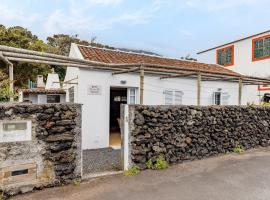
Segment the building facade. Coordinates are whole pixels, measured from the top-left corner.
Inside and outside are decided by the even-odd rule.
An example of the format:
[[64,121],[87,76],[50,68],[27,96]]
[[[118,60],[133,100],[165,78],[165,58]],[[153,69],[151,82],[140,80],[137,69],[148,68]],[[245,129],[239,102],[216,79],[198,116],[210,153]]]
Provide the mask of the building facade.
[[[198,53],[198,60],[202,62],[222,65],[223,66],[229,69],[244,75],[251,76],[255,76],[265,78],[270,78],[270,30],[267,31],[253,35],[215,47],[202,51]],[[253,102],[259,103],[257,96],[261,97],[265,92],[270,92],[270,86],[266,85],[258,85],[260,86],[255,86],[250,90],[250,94],[255,97],[254,98]]]
[[66,101],[66,91],[61,88],[58,74],[54,73],[50,73],[49,75],[48,73],[46,84],[44,82],[44,77],[40,75],[37,78],[37,87],[35,88],[23,89],[19,91],[19,102],[27,102],[36,104],[53,103],[65,103]]
[[[129,73],[114,75],[111,70],[99,70],[88,68],[68,67],[65,79],[67,95],[67,102],[83,103],[82,110],[82,143],[83,149],[92,149],[108,147],[112,145],[113,141],[114,133],[119,133],[120,104],[138,104],[140,97],[140,76],[135,73]],[[114,50],[101,49],[92,47],[79,46],[73,43],[69,56],[98,62],[123,63],[143,62],[147,63],[179,66],[179,70],[188,69],[214,73],[237,74],[225,68],[215,65],[209,65],[202,63],[152,56]],[[149,74],[145,74],[144,81],[144,105],[197,105],[197,80],[194,78],[183,77],[172,79],[161,79],[159,75]],[[238,105],[239,94],[238,93],[239,86],[237,82],[215,81],[203,81],[201,84],[201,105]],[[244,85],[243,90],[242,103],[247,105],[249,97],[245,94],[247,89]]]

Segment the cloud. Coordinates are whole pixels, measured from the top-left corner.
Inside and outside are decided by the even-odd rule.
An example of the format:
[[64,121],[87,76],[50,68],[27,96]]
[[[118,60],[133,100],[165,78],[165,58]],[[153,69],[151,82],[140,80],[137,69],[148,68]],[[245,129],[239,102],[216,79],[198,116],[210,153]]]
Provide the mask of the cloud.
[[106,6],[111,5],[117,5],[123,2],[123,0],[85,0],[85,2],[89,3],[87,4],[98,5],[102,5]]
[[225,9],[237,7],[242,6],[250,6],[257,5],[259,1],[260,2],[259,5],[264,2],[267,3],[267,0],[224,0],[220,1],[214,0],[186,0],[185,3],[186,6],[196,8],[205,9],[208,11],[220,11]]
[[34,13],[30,14],[25,12],[21,10],[10,8],[6,6],[0,4],[0,15],[1,23],[6,24],[10,24],[17,25],[26,26],[30,24],[39,20],[41,16],[37,13]]
[[60,9],[54,11],[44,20],[43,27],[47,34],[60,33],[70,33],[91,32],[104,31],[112,28],[116,26],[121,25],[129,26],[149,23],[154,15],[160,8],[164,0],[153,0],[148,7],[144,7],[137,9],[132,8],[130,9],[126,8],[123,12],[120,6],[117,10],[116,8],[117,12],[113,12],[108,14],[105,9],[98,8],[99,12],[94,12],[97,10],[93,6],[101,5],[105,6],[112,5],[117,5],[123,2],[123,0],[82,0],[85,4],[81,3],[79,4],[74,0],[69,0],[68,10],[64,10]]
[[151,15],[146,14],[141,11],[130,12],[128,13],[123,13],[119,15],[108,18],[100,18],[92,16],[88,16],[79,13],[75,14],[67,13],[62,10],[56,10],[48,16],[48,17],[44,22],[43,26],[46,32],[49,34],[65,32],[74,32],[79,33],[77,32],[93,31],[91,32],[98,31],[103,31],[109,29],[118,24],[134,25],[139,24],[145,24],[149,22]]

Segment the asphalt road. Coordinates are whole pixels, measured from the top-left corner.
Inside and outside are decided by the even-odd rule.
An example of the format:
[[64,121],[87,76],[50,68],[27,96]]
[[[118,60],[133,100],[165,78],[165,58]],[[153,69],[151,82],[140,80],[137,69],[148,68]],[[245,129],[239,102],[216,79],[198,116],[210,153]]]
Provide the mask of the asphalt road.
[[54,188],[15,197],[14,199],[25,200],[59,200],[63,199],[68,200],[143,200],[270,200],[270,148],[263,148],[254,150],[239,155],[233,154],[198,161],[188,162],[182,164],[171,166],[168,170],[160,171],[145,171],[134,177],[126,177],[119,175],[91,180],[84,182],[79,186],[69,186]]

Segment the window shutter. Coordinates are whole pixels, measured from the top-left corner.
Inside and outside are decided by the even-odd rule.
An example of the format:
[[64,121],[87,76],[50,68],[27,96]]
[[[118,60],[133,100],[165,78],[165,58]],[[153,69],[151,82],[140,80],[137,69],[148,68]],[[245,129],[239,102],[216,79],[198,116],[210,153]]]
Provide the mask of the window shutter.
[[184,93],[181,91],[175,91],[174,97],[175,99],[174,100],[174,104],[177,105],[182,105],[182,97]]
[[229,100],[230,96],[228,93],[222,93],[221,98],[221,104],[224,105],[228,105],[229,104]]
[[169,90],[165,90],[164,92],[165,98],[165,105],[172,105],[173,103],[173,91]]

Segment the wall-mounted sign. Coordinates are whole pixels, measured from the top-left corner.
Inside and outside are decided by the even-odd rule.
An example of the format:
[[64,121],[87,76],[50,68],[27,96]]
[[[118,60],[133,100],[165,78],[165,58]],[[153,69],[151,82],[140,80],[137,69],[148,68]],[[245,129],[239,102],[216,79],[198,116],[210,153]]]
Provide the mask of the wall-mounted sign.
[[0,121],[0,143],[3,142],[10,142],[27,141],[31,141],[32,135],[32,129],[31,122],[30,120],[28,121]]
[[102,87],[99,85],[88,85],[87,92],[88,95],[101,95],[102,93]]

